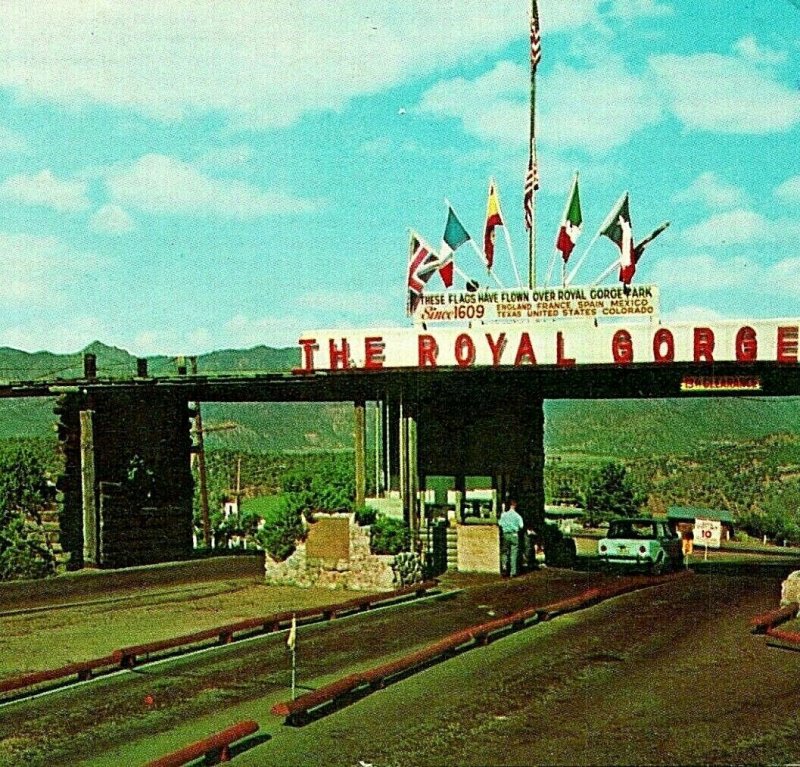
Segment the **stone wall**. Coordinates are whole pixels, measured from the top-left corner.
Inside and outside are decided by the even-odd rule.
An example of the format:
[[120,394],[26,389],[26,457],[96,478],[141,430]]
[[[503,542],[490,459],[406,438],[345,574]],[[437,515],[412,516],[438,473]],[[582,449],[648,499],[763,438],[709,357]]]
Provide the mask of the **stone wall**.
[[372,591],[385,591],[401,587],[400,578],[394,563],[395,557],[391,555],[374,555],[370,553],[370,528],[357,526],[351,519],[349,526],[349,557],[336,559],[316,556],[310,560],[307,556],[305,543],[299,543],[297,549],[285,562],[277,563],[267,555],[265,563],[266,582],[270,584]]
[[793,602],[800,602],[800,571],[794,571],[782,582],[781,595],[781,600],[780,605],[785,606]]
[[458,572],[473,572],[500,573],[500,542],[499,527],[495,524],[479,525],[458,525],[457,548]]

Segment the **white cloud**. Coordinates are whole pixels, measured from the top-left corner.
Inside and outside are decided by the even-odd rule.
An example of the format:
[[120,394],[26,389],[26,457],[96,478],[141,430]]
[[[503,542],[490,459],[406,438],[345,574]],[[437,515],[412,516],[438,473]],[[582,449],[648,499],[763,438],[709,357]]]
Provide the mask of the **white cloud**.
[[650,281],[659,285],[665,292],[695,290],[700,284],[704,292],[723,292],[745,288],[751,283],[755,276],[757,268],[753,261],[740,256],[732,257],[714,257],[706,254],[690,255],[681,256],[670,255],[653,261],[648,265]]
[[562,65],[556,66],[549,79],[551,87],[545,89],[541,103],[542,115],[540,135],[553,145],[565,147],[579,147],[591,152],[602,152],[624,144],[637,132],[661,120],[662,108],[658,96],[648,78],[629,72],[620,60],[612,57],[606,60],[594,62],[594,66],[588,69],[578,69]]
[[745,200],[745,194],[741,189],[723,180],[714,171],[706,171],[701,174],[686,188],[676,193],[673,198],[674,203],[691,203],[700,202],[711,209],[722,209],[734,207],[742,204]]
[[243,348],[263,344],[271,346],[294,346],[303,332],[309,330],[314,323],[303,314],[291,315],[269,316],[251,319],[242,314],[237,314],[224,324],[224,330],[230,346],[234,348]]
[[36,205],[50,207],[60,212],[76,212],[84,210],[89,207],[90,203],[87,197],[87,183],[82,180],[69,180],[59,179],[48,169],[35,174],[19,174],[6,178],[0,185],[0,195],[5,198],[28,205]]
[[[7,0],[0,5],[0,84],[25,97],[71,105],[107,104],[169,121],[200,113],[221,112],[241,124],[281,127],[292,123],[307,111],[339,110],[355,96],[379,92],[419,74],[428,74],[500,48],[526,35],[527,5],[516,0],[461,0],[457,3],[389,3],[384,0],[285,0],[281,2],[204,1],[200,13],[196,0],[161,0],[146,6],[112,0],[30,2],[26,0]],[[542,33],[598,22],[603,0],[541,0]],[[660,12],[661,5],[650,0],[617,0],[610,13],[627,16]]]
[[4,126],[0,126],[0,153],[7,154],[19,154],[26,153],[29,149],[29,145],[27,139],[22,135]]
[[529,107],[524,99],[527,93],[529,75],[523,67],[507,61],[500,61],[488,72],[472,80],[459,77],[437,83],[423,95],[417,110],[437,117],[456,118],[462,122],[466,131],[486,141],[498,140],[516,144],[526,142],[527,133],[520,130],[520,125],[525,125]]
[[779,64],[785,62],[788,58],[787,52],[777,51],[760,47],[754,36],[748,36],[736,42],[734,46],[734,51],[744,58],[755,63],[774,64]]
[[[592,152],[603,152],[627,142],[633,134],[661,119],[661,104],[646,79],[628,72],[618,59],[610,58],[588,69],[578,69],[558,64],[544,82],[540,104],[541,116],[538,135],[543,141],[558,147],[576,147]],[[508,61],[496,63],[492,70],[472,80],[459,77],[437,83],[424,94],[417,108],[421,112],[460,120],[467,132],[487,141],[500,141],[521,145],[527,143],[527,131],[519,129],[528,122],[529,77],[527,68]],[[548,87],[549,82],[558,87]]]
[[800,255],[786,258],[768,267],[765,272],[765,282],[775,292],[788,293],[795,296],[800,296],[800,280],[798,280],[798,274],[800,274]]
[[164,155],[150,154],[142,157],[130,165],[114,167],[105,171],[105,182],[111,197],[115,203],[148,213],[186,215],[217,215],[241,220],[276,214],[299,213],[311,211],[319,204],[277,191],[263,190],[238,180],[219,179],[206,175],[193,165]]
[[683,234],[684,241],[692,247],[724,246],[763,243],[768,239],[772,239],[773,225],[762,215],[753,211],[742,209],[735,210],[716,214],[705,220],[687,229]]
[[79,352],[96,339],[110,339],[109,329],[104,321],[94,316],[71,317],[68,323],[54,323],[48,316],[28,323],[7,326],[0,330],[0,345],[31,352],[44,350],[60,354],[73,354]]
[[688,128],[725,133],[758,134],[785,131],[800,122],[800,93],[780,82],[773,71],[750,60],[712,53],[682,56],[672,54],[650,57],[650,63],[671,101],[676,115]]
[[215,147],[206,151],[195,160],[197,165],[206,169],[225,169],[242,167],[248,164],[252,158],[253,152],[252,148],[246,144],[239,144],[235,145]]
[[615,0],[612,7],[612,13],[624,20],[631,20],[638,17],[646,16],[667,16],[673,14],[673,8],[668,5],[659,3],[658,0]]
[[93,271],[101,262],[93,254],[74,250],[56,237],[0,232],[0,274],[4,274],[3,287],[0,303],[21,303],[28,307],[34,305],[48,306],[61,301],[61,288]]
[[800,175],[798,175],[787,179],[778,186],[774,191],[774,195],[779,199],[786,202],[793,203],[800,202]]
[[664,313],[663,318],[667,323],[676,322],[712,322],[728,318],[720,313],[706,307],[693,305],[687,305],[678,307],[671,311]]
[[109,204],[102,207],[94,214],[90,220],[90,227],[95,231],[116,234],[121,234],[134,230],[136,227],[135,223],[129,214],[122,208],[117,205]]

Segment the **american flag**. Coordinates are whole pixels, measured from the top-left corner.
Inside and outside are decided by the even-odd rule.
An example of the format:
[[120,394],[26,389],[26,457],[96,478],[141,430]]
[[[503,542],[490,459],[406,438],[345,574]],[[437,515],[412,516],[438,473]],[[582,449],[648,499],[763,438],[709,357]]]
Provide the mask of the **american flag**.
[[538,16],[538,11],[534,2],[532,9],[530,23],[530,37],[531,49],[530,53],[531,59],[531,65],[535,70],[541,59],[541,41]]
[[535,149],[530,156],[524,184],[524,195],[523,200],[525,224],[527,230],[532,229],[533,209],[533,193],[539,189],[538,165],[535,156]]

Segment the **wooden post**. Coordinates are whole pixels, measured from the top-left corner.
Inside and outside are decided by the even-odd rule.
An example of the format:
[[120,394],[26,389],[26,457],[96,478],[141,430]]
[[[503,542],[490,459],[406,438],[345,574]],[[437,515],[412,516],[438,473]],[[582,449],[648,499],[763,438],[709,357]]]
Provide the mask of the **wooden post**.
[[195,428],[197,443],[198,473],[199,477],[200,491],[201,516],[202,520],[204,544],[208,549],[212,545],[208,496],[207,477],[204,448],[204,435],[201,411],[199,402],[195,403],[196,410],[195,421]]
[[[212,543],[208,497],[207,476],[204,448],[204,434],[200,403],[198,400],[195,404],[195,430],[197,441],[198,472],[200,487],[201,516],[203,529],[204,545],[209,549]],[[192,375],[197,375],[197,357],[193,355],[190,359]]]
[[399,491],[403,509],[404,518],[410,525],[410,508],[408,502],[407,441],[407,421],[405,415],[405,409],[402,399],[399,404],[399,421],[398,440],[399,462]]
[[383,463],[382,452],[382,406],[380,401],[375,401],[374,422],[375,441],[374,445],[375,455],[375,497],[381,497],[383,488],[382,477],[382,467]]
[[83,566],[98,566],[98,527],[97,504],[95,485],[95,461],[93,431],[93,420],[94,410],[81,410],[79,414],[80,424],[80,452],[83,520]]
[[366,422],[365,403],[362,399],[354,402],[354,413],[355,417],[354,432],[355,472],[355,502],[356,508],[363,507],[365,502],[366,486]]
[[414,415],[408,415],[408,455],[407,459],[409,495],[409,518],[413,541],[417,544],[419,533],[420,522],[419,517],[419,502],[418,497],[419,485],[418,462],[417,423]]

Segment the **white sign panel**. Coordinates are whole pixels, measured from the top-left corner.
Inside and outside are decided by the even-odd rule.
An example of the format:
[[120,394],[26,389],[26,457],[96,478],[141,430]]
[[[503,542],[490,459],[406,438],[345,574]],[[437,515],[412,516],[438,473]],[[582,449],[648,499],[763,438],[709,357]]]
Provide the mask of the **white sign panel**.
[[722,533],[722,526],[720,521],[704,519],[696,519],[694,525],[694,545],[701,545],[713,548],[720,548]]
[[666,366],[683,362],[710,365],[722,361],[742,363],[767,362],[779,365],[797,365],[800,342],[800,319],[723,321],[661,324],[631,320],[611,324],[589,320],[566,322],[473,323],[464,327],[451,326],[358,330],[348,329],[307,332],[299,339],[301,363],[297,372],[410,368],[423,369],[492,367],[612,365],[620,367],[638,363],[653,363]]
[[570,287],[538,289],[517,288],[501,290],[455,291],[421,294],[413,315],[414,323],[454,323],[474,320],[491,322],[559,320],[566,319],[604,319],[636,316],[650,318],[658,316],[659,296],[658,287],[650,285],[636,286],[625,291],[621,286]]

